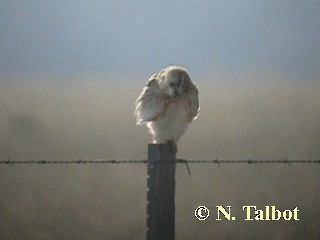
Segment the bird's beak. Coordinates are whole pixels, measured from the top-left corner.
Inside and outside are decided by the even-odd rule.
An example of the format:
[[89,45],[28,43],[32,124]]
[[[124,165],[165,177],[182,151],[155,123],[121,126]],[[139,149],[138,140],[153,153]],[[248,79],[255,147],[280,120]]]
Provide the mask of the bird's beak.
[[177,97],[179,94],[177,87],[175,87],[174,90],[174,97]]

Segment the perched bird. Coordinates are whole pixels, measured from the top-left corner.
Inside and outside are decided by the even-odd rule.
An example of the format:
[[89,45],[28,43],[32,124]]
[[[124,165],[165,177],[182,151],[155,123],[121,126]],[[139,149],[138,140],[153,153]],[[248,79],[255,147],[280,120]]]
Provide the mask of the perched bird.
[[153,143],[165,143],[169,141],[171,142],[176,152],[177,152],[177,142],[186,131],[190,123],[197,118],[199,111],[199,104],[198,91],[195,84],[191,80],[189,75],[185,69],[179,66],[168,66],[160,71],[158,74],[153,74],[137,99],[135,103],[135,115],[137,118],[137,125],[141,126],[145,124],[149,128],[149,132],[153,135]]

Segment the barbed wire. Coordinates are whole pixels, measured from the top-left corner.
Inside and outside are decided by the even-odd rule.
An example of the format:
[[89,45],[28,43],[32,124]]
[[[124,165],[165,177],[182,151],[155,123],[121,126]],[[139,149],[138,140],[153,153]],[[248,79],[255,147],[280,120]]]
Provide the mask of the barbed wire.
[[175,161],[169,160],[159,160],[161,161],[153,160],[127,160],[105,159],[83,159],[79,158],[78,160],[43,160],[45,159],[39,160],[10,160],[9,156],[8,160],[0,161],[0,164],[11,165],[16,165],[33,164],[37,165],[56,164],[155,164],[153,163],[160,164],[166,163],[199,164],[218,164],[219,166],[222,164],[288,164],[289,166],[292,164],[320,164],[320,159],[314,160],[290,160],[286,159],[276,160],[256,160],[254,159],[236,160],[212,159],[208,160],[198,160],[176,159]]
[[38,165],[46,165],[51,164],[49,165],[58,164],[56,165],[65,164],[125,164],[171,164],[173,163],[184,164],[187,168],[189,175],[192,175],[188,164],[216,164],[220,167],[221,164],[255,164],[253,165],[262,164],[287,164],[290,168],[291,164],[320,164],[320,159],[316,160],[290,160],[286,157],[285,159],[277,160],[256,160],[252,159],[240,160],[231,160],[217,159],[219,158],[208,160],[189,160],[185,159],[165,160],[127,160],[105,159],[81,159],[81,157],[77,160],[24,160],[18,161],[14,160],[10,160],[11,156],[5,161],[0,161],[0,165],[2,164],[11,166],[16,165],[27,165],[31,164]]

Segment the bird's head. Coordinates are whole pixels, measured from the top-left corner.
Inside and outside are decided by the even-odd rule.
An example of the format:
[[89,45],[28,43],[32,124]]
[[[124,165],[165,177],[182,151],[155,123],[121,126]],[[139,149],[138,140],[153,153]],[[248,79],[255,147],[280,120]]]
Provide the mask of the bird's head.
[[169,98],[175,98],[181,96],[187,92],[188,92],[190,88],[191,80],[186,70],[180,67],[174,67],[170,68],[165,69],[163,75],[164,78],[161,85],[160,86],[166,93]]

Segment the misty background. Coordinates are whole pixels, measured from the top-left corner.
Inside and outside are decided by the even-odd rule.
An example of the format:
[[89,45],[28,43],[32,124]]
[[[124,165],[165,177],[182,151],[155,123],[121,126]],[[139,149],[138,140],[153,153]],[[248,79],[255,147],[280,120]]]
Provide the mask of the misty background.
[[[54,1],[1,1],[0,16],[0,144],[0,160],[27,160],[68,160],[100,158],[113,159],[147,159],[147,144],[152,140],[146,128],[135,126],[134,102],[151,74],[170,64],[179,64],[187,68],[200,93],[200,115],[179,142],[178,158],[193,159],[279,159],[287,157],[291,160],[305,159],[314,160],[320,158],[320,71],[319,1],[216,1],[147,3],[143,1],[118,2],[96,1],[92,3],[85,1],[70,2]],[[146,166],[142,164],[122,165],[28,165],[0,165],[0,239],[144,239],[146,230]],[[184,165],[178,165],[176,175],[176,239],[319,239],[320,164],[297,165],[220,165],[190,164],[191,177]],[[242,205],[274,205],[281,209],[293,209],[298,206],[300,221],[256,222],[243,221]],[[213,214],[216,205],[232,205],[238,221],[215,221],[213,216],[203,223],[194,218],[194,208],[205,204]]]

